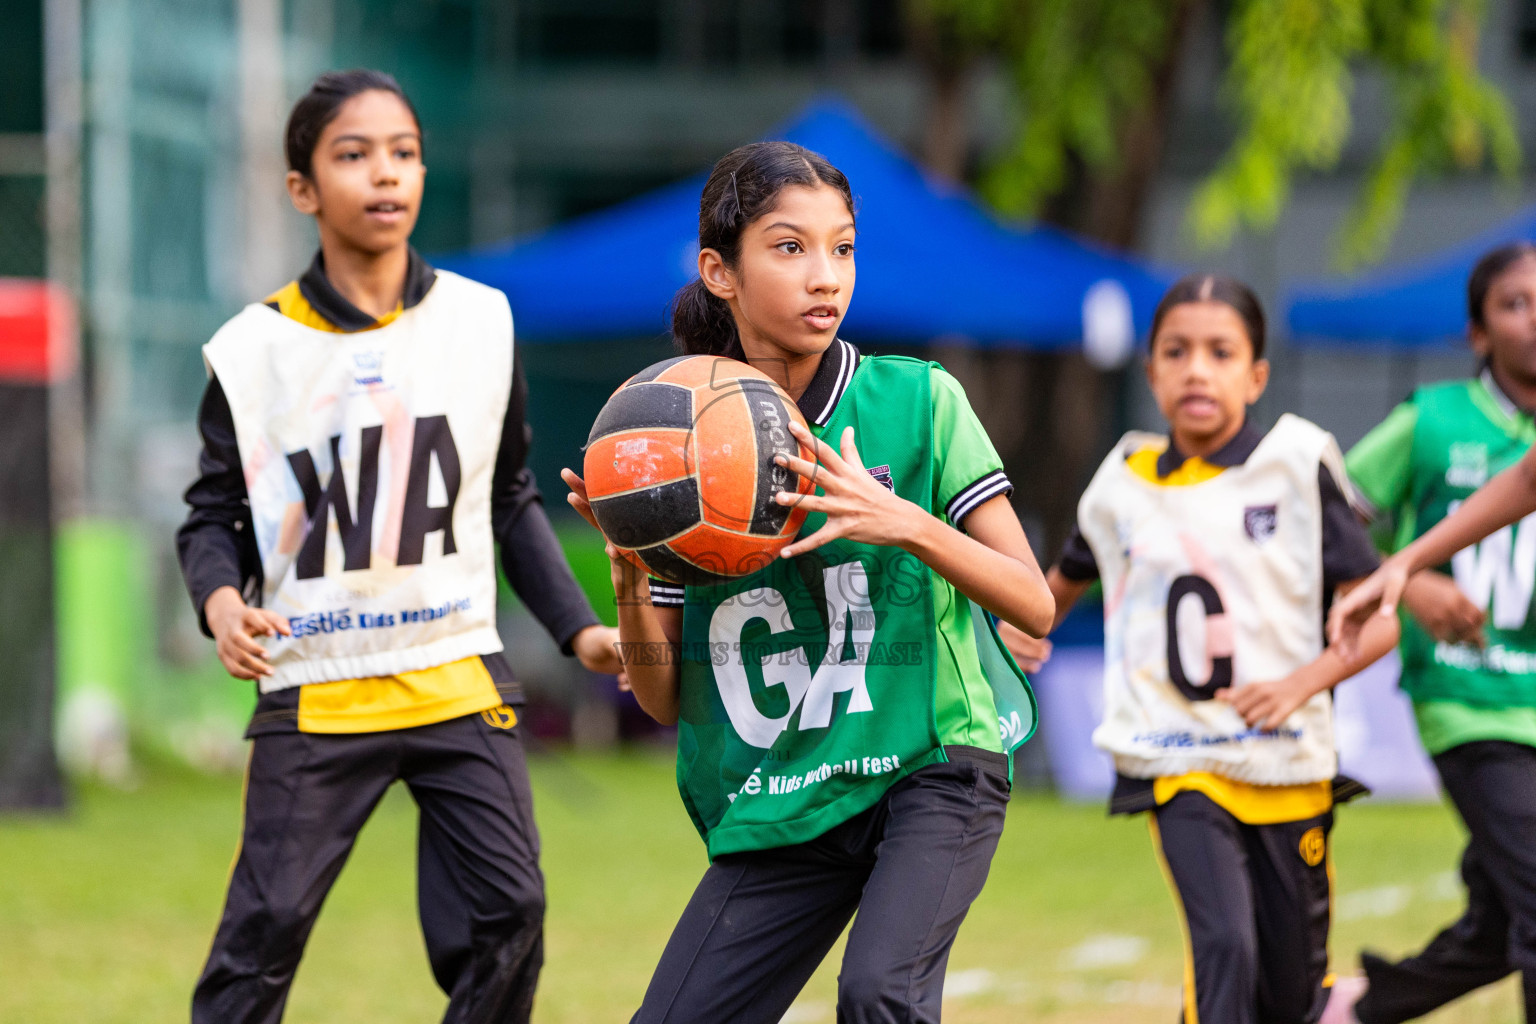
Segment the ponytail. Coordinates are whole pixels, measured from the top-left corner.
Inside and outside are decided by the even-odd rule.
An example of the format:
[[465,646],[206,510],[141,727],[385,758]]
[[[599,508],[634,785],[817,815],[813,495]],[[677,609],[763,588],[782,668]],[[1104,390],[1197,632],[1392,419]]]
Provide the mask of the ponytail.
[[[774,208],[783,189],[793,186],[813,188],[821,184],[839,190],[852,216],[855,205],[847,178],[822,156],[792,143],[772,140],[739,147],[717,161],[700,197],[699,247],[717,250],[726,266],[733,269],[739,264],[741,231],[749,224]],[[675,346],[683,354],[712,354],[742,358],[738,330],[729,305],[696,279],[679,291],[672,302],[672,332]]]
[[671,324],[675,344],[681,353],[689,355],[736,355],[740,350],[737,328],[729,305],[707,289],[701,280],[695,280],[679,291],[673,300]]

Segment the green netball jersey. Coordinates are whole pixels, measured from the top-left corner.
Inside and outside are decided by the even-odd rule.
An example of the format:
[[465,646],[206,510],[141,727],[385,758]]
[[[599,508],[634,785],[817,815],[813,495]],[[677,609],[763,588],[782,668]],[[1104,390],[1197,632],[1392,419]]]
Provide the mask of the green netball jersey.
[[[1034,731],[1034,702],[1024,678],[1001,645],[990,617],[919,560],[901,549],[837,540],[792,560],[781,559],[755,574],[713,586],[686,588],[680,596],[684,611],[677,777],[680,793],[712,856],[806,842],[874,804],[892,783],[924,765],[948,759],[947,745],[1010,753]],[[998,457],[957,383],[937,365],[901,357],[861,357],[849,345],[823,358],[839,358],[846,379],[823,410],[806,409],[813,431],[836,447],[845,427],[852,426],[861,457],[872,477],[944,521],[962,523],[970,511],[1009,488]],[[826,517],[809,515],[801,535],[819,530]],[[670,603],[664,590],[652,589],[658,604]]]
[[[1530,613],[1536,582],[1536,522],[1529,520],[1498,532],[1457,555],[1438,571],[1451,573],[1464,593],[1487,612],[1487,647],[1434,641],[1409,615],[1403,615],[1402,687],[1413,699],[1422,740],[1432,755],[1470,741],[1495,739],[1536,745],[1536,623]],[[1346,461],[1351,478],[1379,525],[1378,539],[1385,550],[1398,550],[1428,530],[1491,477],[1520,458],[1536,438],[1536,424],[1504,395],[1486,370],[1478,378],[1423,387],[1397,408],[1351,451]]]

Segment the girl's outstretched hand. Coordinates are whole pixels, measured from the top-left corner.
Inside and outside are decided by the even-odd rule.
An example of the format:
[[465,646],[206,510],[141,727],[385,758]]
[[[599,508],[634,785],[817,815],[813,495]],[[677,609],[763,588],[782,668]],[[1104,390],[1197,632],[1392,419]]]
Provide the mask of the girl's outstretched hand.
[[1050,658],[1053,648],[1051,641],[1044,638],[1035,638],[1004,621],[998,621],[999,635],[1022,671],[1027,674],[1037,673]]
[[1330,645],[1336,646],[1347,661],[1358,657],[1360,632],[1373,614],[1389,618],[1394,616],[1410,575],[1410,564],[1402,551],[1385,560],[1375,572],[1336,600],[1329,615],[1328,634]]
[[779,504],[826,514],[827,520],[819,530],[781,549],[781,556],[789,559],[840,538],[872,545],[902,546],[916,534],[917,517],[927,518],[927,513],[913,503],[896,495],[870,475],[859,456],[851,425],[842,432],[840,453],[794,421],[788,428],[801,444],[815,453],[817,463],[796,457],[778,456],[775,461],[810,480],[825,493],[821,495],[782,491],[775,497]]
[[618,652],[619,634],[617,628],[594,624],[583,629],[572,638],[572,650],[584,668],[593,673],[618,676],[624,671]]
[[1440,572],[1427,571],[1412,574],[1401,597],[1401,605],[1435,640],[1451,643],[1469,643],[1481,647],[1487,646],[1484,631],[1486,614],[1463,593],[1452,577]]
[[274,675],[267,650],[257,641],[257,637],[281,635],[291,637],[292,631],[287,619],[269,610],[249,607],[235,587],[223,586],[214,591],[205,602],[204,615],[216,643],[216,653],[228,673],[238,679],[253,680]]

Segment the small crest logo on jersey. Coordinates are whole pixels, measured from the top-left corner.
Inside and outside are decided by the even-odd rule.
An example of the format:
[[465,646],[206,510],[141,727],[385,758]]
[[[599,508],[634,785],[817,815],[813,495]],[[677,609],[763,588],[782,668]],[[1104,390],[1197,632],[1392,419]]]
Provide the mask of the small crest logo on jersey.
[[1276,533],[1278,523],[1277,506],[1272,504],[1261,506],[1250,506],[1245,508],[1243,520],[1245,531],[1249,537],[1257,543],[1264,543]]
[[891,472],[891,468],[889,464],[868,468],[868,473],[878,482],[888,489],[894,492],[894,486]]
[[1486,446],[1479,442],[1453,442],[1449,449],[1449,463],[1445,476],[1446,485],[1454,487],[1479,488],[1487,481],[1489,474],[1488,456]]

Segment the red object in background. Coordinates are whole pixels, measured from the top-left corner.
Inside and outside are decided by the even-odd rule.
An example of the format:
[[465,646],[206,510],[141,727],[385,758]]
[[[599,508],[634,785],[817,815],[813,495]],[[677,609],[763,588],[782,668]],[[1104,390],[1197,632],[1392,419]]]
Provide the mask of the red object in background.
[[0,278],[0,382],[43,385],[64,380],[75,371],[78,361],[78,349],[74,317],[68,295],[64,289],[48,281],[14,278]]

